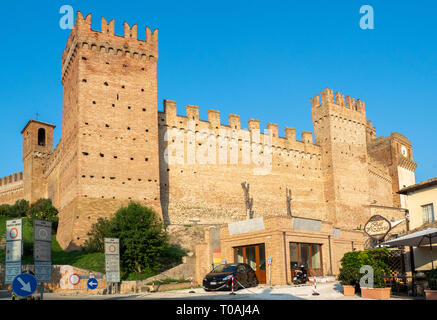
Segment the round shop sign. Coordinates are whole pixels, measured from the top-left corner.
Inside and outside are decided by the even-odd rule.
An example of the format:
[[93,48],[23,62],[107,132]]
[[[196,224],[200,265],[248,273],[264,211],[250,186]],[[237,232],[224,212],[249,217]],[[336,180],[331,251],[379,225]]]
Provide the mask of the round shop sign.
[[80,280],[80,276],[79,275],[74,273],[75,274],[70,275],[69,280],[69,281],[72,285],[76,285],[79,284]]
[[380,215],[373,215],[368,221],[365,225],[364,228],[365,233],[370,237],[378,241],[383,239],[388,233],[391,229],[391,223],[387,219]]

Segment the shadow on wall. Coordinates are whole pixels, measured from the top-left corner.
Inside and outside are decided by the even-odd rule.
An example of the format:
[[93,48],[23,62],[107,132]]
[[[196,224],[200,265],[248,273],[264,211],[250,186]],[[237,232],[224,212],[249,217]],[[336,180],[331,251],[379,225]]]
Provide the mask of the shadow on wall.
[[[160,185],[160,198],[162,211],[163,221],[166,226],[171,223],[168,211],[169,203],[169,166],[165,158],[165,152],[168,147],[168,142],[164,139],[167,126],[167,122],[166,115],[157,113],[159,117],[165,120],[160,122],[158,126],[159,136],[159,163]],[[160,128],[162,122],[162,131]]]

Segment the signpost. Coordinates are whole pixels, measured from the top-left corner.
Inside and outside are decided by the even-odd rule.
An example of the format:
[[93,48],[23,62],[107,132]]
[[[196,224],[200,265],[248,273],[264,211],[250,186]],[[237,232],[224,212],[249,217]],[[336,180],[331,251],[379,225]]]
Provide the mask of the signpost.
[[34,269],[36,278],[39,283],[40,281],[41,300],[43,299],[44,283],[51,281],[51,238],[52,222],[48,221],[38,220],[34,220]]
[[81,279],[79,275],[75,273],[71,274],[69,278],[69,282],[73,285],[77,285],[79,284]]
[[97,280],[95,278],[91,278],[87,281],[87,285],[89,289],[93,290],[97,288],[98,284]]
[[364,230],[367,235],[377,241],[379,241],[383,239],[388,233],[391,229],[391,223],[387,219],[380,215],[373,215],[367,222],[364,227]]
[[8,220],[6,223],[6,265],[5,280],[5,284],[12,284],[15,277],[21,274],[21,267],[22,245],[22,219],[16,219],[14,220]]
[[37,287],[37,281],[33,275],[27,273],[24,273],[17,275],[12,282],[12,286],[13,292],[19,296],[21,296],[26,297],[31,295],[36,291]]
[[105,238],[105,258],[106,280],[107,283],[120,283],[120,266],[119,243],[119,239],[115,238]]

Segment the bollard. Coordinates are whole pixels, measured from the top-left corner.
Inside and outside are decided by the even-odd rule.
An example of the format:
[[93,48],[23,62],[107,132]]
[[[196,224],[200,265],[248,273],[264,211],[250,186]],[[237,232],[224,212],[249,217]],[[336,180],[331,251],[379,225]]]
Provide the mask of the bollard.
[[155,278],[153,278],[152,287],[152,292],[155,292]]
[[236,293],[234,291],[234,278],[232,275],[232,283],[231,287],[232,293],[231,291],[230,295],[236,295]]
[[315,276],[313,277],[314,283],[314,290],[312,295],[320,295],[317,291],[316,281],[316,277]]
[[190,283],[191,291],[188,292],[190,293],[195,293],[195,291],[193,289],[193,277],[190,278]]

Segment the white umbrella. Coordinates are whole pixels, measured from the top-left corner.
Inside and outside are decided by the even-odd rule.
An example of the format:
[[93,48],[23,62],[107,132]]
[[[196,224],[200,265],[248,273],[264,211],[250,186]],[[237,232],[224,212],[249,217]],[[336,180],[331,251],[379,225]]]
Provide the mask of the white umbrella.
[[380,245],[383,246],[388,246],[392,247],[397,246],[413,246],[418,247],[422,245],[427,245],[429,244],[431,252],[431,257],[432,269],[434,269],[433,259],[432,252],[432,244],[437,242],[437,228],[428,228],[428,229],[416,232],[385,242]]

